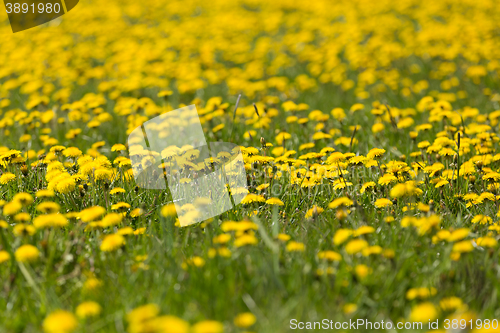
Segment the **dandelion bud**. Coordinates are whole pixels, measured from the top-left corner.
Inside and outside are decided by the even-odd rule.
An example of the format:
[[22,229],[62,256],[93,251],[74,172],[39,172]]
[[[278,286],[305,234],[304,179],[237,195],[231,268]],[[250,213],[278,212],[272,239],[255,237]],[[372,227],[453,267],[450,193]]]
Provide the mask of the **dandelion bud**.
[[266,146],[266,141],[262,136],[260,139],[260,142],[263,148],[267,147]]

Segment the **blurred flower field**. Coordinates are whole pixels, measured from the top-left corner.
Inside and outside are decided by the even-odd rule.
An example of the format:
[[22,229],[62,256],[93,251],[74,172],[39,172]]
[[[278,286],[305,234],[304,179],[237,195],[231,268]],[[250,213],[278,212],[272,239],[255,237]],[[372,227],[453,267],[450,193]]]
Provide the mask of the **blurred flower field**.
[[[174,1],[86,0],[56,22],[20,33],[0,35],[0,332],[101,332],[154,333],[289,332],[291,319],[306,321],[365,319],[397,323],[453,320],[500,319],[499,219],[500,215],[500,47],[500,9],[494,0],[268,1],[252,0]],[[135,183],[126,139],[131,131],[156,115],[195,103],[207,140],[231,142],[241,146],[250,194],[236,208],[206,222],[181,227],[167,192],[143,189]],[[184,214],[194,207],[182,207]]]

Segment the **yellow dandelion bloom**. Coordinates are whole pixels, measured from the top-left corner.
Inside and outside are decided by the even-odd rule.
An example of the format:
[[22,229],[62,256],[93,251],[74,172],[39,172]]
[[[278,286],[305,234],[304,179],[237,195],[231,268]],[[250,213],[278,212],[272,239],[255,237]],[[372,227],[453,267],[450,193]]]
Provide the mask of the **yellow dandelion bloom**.
[[462,253],[467,252],[471,252],[474,248],[472,241],[468,240],[463,240],[465,241],[461,241],[454,244],[452,250],[453,252]]
[[353,233],[353,231],[349,229],[338,229],[335,234],[333,238],[333,242],[335,245],[339,245],[345,242]]
[[283,206],[284,204],[280,199],[276,198],[272,197],[274,198],[271,198],[267,200],[266,199],[266,204],[271,205],[276,205]]
[[100,247],[101,251],[107,252],[111,252],[116,250],[120,248],[125,245],[125,239],[122,235],[116,234],[106,235],[102,242]]
[[413,307],[411,311],[409,320],[415,322],[423,322],[427,323],[429,320],[433,320],[437,318],[438,318],[438,310],[435,305],[429,302],[425,302],[417,305]]
[[170,204],[168,204],[162,207],[161,211],[161,215],[165,217],[174,216],[178,215],[174,204],[172,203]]
[[325,210],[321,207],[319,207],[315,205],[313,207],[306,212],[305,216],[306,220],[308,218],[316,217],[317,216]]
[[210,320],[207,320],[199,322],[192,326],[192,333],[222,333],[224,329],[223,324],[217,321]]
[[281,233],[277,235],[276,238],[281,241],[286,242],[289,240],[290,240],[291,236],[286,234]]
[[1,185],[5,185],[7,184],[16,178],[16,177],[13,173],[7,172],[5,173],[3,173],[1,177],[0,175],[0,183]]
[[67,218],[63,215],[58,213],[52,213],[54,214],[49,214],[37,216],[33,221],[33,225],[38,229],[46,228],[51,227],[63,227],[67,226],[69,222],[68,222]]
[[124,193],[127,192],[122,188],[118,187],[113,188],[110,192],[111,196],[112,195],[120,193]]
[[236,326],[242,328],[246,328],[252,326],[256,321],[256,316],[249,312],[245,312],[240,314],[235,317],[233,321]]
[[334,251],[319,251],[317,255],[318,259],[325,259],[331,261],[340,261],[342,260],[342,256],[338,253]]
[[63,155],[67,157],[76,158],[81,156],[82,154],[81,150],[75,147],[69,147],[63,151]]
[[294,241],[290,241],[289,243],[288,241],[286,248],[287,252],[302,252],[305,250],[305,246],[303,243]]
[[485,247],[496,247],[498,244],[497,240],[495,238],[486,236],[484,237],[480,237],[476,239],[475,240],[475,241],[478,246]]
[[264,197],[265,196],[253,194],[250,193],[245,196],[246,197],[240,202],[244,204],[249,204],[255,202],[264,202],[266,201]]
[[34,235],[36,231],[36,229],[34,226],[21,223],[17,224],[16,224],[13,229],[13,233],[15,236],[22,237],[29,235]]
[[234,244],[235,247],[240,247],[248,245],[254,245],[258,243],[258,242],[257,238],[253,235],[247,235],[245,234],[235,239]]
[[355,239],[350,241],[346,244],[345,249],[348,254],[355,254],[360,252],[364,249],[368,247],[368,243],[365,240],[361,239]]
[[361,226],[353,232],[353,236],[356,237],[360,236],[360,235],[373,233],[375,232],[375,228],[371,226]]
[[382,208],[390,206],[394,205],[393,204],[391,200],[384,198],[379,198],[381,199],[377,199],[374,204],[376,208]]
[[39,211],[43,213],[49,213],[47,214],[59,212],[60,208],[60,205],[54,202],[46,201],[48,202],[43,202],[37,205],[36,208]]
[[358,279],[362,280],[372,273],[373,269],[363,264],[360,264],[355,266],[354,271]]
[[82,319],[83,319],[96,316],[100,314],[102,310],[102,307],[97,303],[93,301],[85,301],[87,302],[80,303],[77,307],[75,312],[77,316],[78,317]]
[[448,234],[450,235],[445,239],[449,242],[453,242],[458,241],[463,239],[469,235],[470,231],[468,228],[459,228]]
[[102,217],[106,211],[106,209],[100,206],[92,206],[94,207],[87,208],[81,211],[79,215],[80,215],[81,222],[82,221],[87,223],[98,219]]
[[376,148],[372,148],[366,155],[368,159],[374,159],[382,157],[383,155],[386,151],[385,149]]
[[107,227],[114,226],[120,224],[123,219],[123,215],[118,213],[109,213],[105,216],[104,216],[101,222],[101,223],[103,227]]
[[1,264],[9,260],[10,260],[11,255],[10,257],[10,255],[7,251],[1,250],[0,253],[0,264]]
[[47,198],[52,197],[56,194],[51,190],[44,189],[42,190],[38,190],[36,193],[36,197],[39,198]]
[[121,144],[115,144],[111,147],[111,151],[115,152],[116,151],[125,151],[127,149],[125,145]]
[[33,197],[28,193],[18,193],[13,197],[13,201],[17,201],[22,204],[21,205],[25,206],[30,205],[33,201]]
[[19,212],[22,208],[22,204],[17,201],[13,201],[8,203],[3,206],[3,214],[7,216],[14,215]]
[[190,329],[189,323],[177,317],[168,315],[166,316],[160,316],[155,318],[151,320],[151,326],[155,328],[156,332],[175,333],[189,333]]
[[141,323],[154,318],[158,315],[160,311],[159,307],[155,304],[147,304],[138,307],[134,309],[127,314],[126,318],[130,325],[130,326],[134,326],[134,324],[136,324]]
[[40,255],[40,251],[35,246],[31,245],[27,244],[29,245],[23,245],[18,248],[14,253],[16,261],[21,262],[33,262],[37,261]]
[[75,331],[78,325],[78,322],[75,316],[70,312],[63,310],[56,310],[48,315],[44,320],[42,325],[45,333],[70,333]]
[[353,201],[347,197],[340,197],[329,203],[328,207],[332,209],[335,209],[341,206],[343,206],[348,207],[353,205]]

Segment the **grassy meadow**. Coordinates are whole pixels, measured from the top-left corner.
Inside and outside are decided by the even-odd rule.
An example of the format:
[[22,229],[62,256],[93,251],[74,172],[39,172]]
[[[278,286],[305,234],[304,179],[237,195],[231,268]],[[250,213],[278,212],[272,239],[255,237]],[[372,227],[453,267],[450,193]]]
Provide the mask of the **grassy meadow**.
[[[374,322],[423,323],[423,328],[398,331],[445,332],[446,323],[466,323],[466,332],[498,331],[500,316],[499,220],[500,216],[500,8],[494,0],[424,0],[338,1],[318,0],[108,1],[82,0],[73,10],[54,22],[19,33],[9,34],[7,16],[0,18],[7,31],[0,35],[0,333],[151,333],[292,332],[291,319],[300,322],[366,320]],[[193,204],[175,208],[167,191],[146,189],[136,184],[127,138],[134,129],[156,116],[194,103],[207,141],[230,142],[241,148],[249,193],[237,207],[201,223],[184,223],[178,218],[197,209]],[[200,167],[187,154],[177,156],[176,172]],[[429,320],[439,322],[439,330],[428,327]],[[218,198],[206,198],[203,204],[214,205]],[[170,124],[168,135],[175,135],[175,124]]]

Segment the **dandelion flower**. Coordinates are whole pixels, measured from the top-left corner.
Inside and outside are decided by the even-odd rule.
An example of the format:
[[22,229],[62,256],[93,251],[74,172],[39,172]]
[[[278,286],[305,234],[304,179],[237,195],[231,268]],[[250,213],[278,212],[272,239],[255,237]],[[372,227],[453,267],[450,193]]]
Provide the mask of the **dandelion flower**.
[[281,241],[286,242],[289,240],[290,240],[291,236],[286,234],[281,233],[277,235],[276,238]]
[[13,229],[13,233],[15,236],[22,237],[29,235],[34,235],[36,231],[36,229],[33,225],[29,225],[21,223],[17,224],[16,224]]
[[102,219],[101,223],[103,227],[107,227],[114,226],[120,224],[123,218],[123,215],[118,213],[109,213]]
[[33,262],[37,261],[40,255],[40,251],[35,246],[31,245],[27,244],[29,245],[23,245],[18,248],[15,252],[15,255],[16,261],[21,262]]
[[238,327],[242,328],[246,328],[252,326],[256,321],[256,316],[249,312],[245,312],[238,315],[234,318],[234,324]]
[[96,316],[100,314],[102,310],[101,306],[97,303],[93,301],[87,301],[78,305],[75,312],[76,312],[77,317],[84,319],[90,317]]
[[435,305],[429,302],[425,302],[417,305],[412,308],[409,320],[415,322],[428,322],[429,320],[433,320],[437,318],[438,318],[438,310]]
[[83,285],[83,289],[87,291],[94,291],[103,285],[103,282],[100,280],[94,277],[90,277],[85,281]]
[[470,231],[470,229],[466,228],[460,228],[455,230],[445,239],[449,242],[453,242],[461,240],[465,238],[469,235]]
[[99,219],[106,211],[106,209],[100,206],[92,206],[94,207],[87,208],[81,211],[80,213],[80,217],[81,221],[85,222],[85,223],[93,221]]
[[56,310],[48,315],[43,322],[43,328],[45,333],[70,333],[76,330],[78,323],[76,317],[70,312],[62,310]]
[[335,245],[339,245],[345,242],[353,233],[353,231],[349,229],[338,229],[335,234],[333,238],[333,242]]
[[36,197],[39,198],[47,198],[52,197],[56,194],[51,190],[44,189],[42,190],[38,190],[36,193]]
[[368,247],[368,243],[365,240],[361,239],[354,239],[347,243],[345,249],[348,254],[355,254],[360,252],[364,249]]
[[158,314],[160,310],[158,306],[155,304],[148,304],[137,307],[128,313],[126,318],[130,325],[130,326],[134,326],[134,324],[137,324],[155,318]]
[[308,218],[316,217],[317,216],[325,210],[321,207],[319,207],[315,205],[313,207],[306,212],[305,216],[306,220]]
[[63,151],[63,155],[67,157],[73,158],[77,158],[81,156],[82,154],[81,150],[75,147],[69,147]]
[[385,149],[376,148],[372,148],[367,154],[367,158],[370,159],[376,159],[382,157],[383,155],[386,151]]
[[350,199],[346,197],[340,197],[331,202],[328,206],[329,208],[334,209],[339,208],[337,207],[343,206],[348,207],[353,205],[353,201]]
[[21,205],[25,206],[30,205],[33,201],[33,197],[28,193],[18,193],[13,197],[13,201],[18,201]]
[[7,184],[11,181],[15,179],[16,177],[13,173],[7,172],[3,174],[0,177],[0,183],[1,185],[5,185]]
[[222,333],[223,331],[223,324],[217,321],[210,320],[207,320],[199,322],[192,326],[192,333]]
[[266,201],[263,195],[250,194],[252,193],[248,194],[242,199],[241,203],[245,204],[249,204],[255,202],[262,202]]
[[340,261],[342,260],[342,256],[338,253],[334,251],[322,251],[317,254],[318,259],[325,259],[331,261]]
[[348,315],[354,313],[357,309],[358,308],[356,304],[350,303],[348,303],[343,306],[343,312]]
[[470,252],[475,248],[470,240],[463,240],[465,241],[461,241],[454,244],[452,250],[454,252],[461,253]]
[[161,211],[161,215],[165,217],[174,216],[178,215],[177,214],[175,206],[175,204],[171,203],[172,204],[168,204],[162,207]]
[[371,226],[366,226],[366,225],[360,227],[353,232],[353,236],[356,237],[361,236],[359,235],[374,233],[376,229]]
[[22,208],[22,204],[17,201],[13,201],[4,205],[3,210],[3,214],[7,216],[14,215],[19,212]]
[[287,252],[302,252],[305,250],[305,246],[303,243],[294,241],[290,241],[289,243],[288,241],[286,248]]
[[354,271],[357,277],[362,280],[363,279],[367,276],[372,273],[372,269],[369,267],[363,264],[358,264],[360,265],[356,265]]
[[283,206],[284,204],[280,199],[276,198],[272,197],[274,198],[271,198],[267,200],[266,199],[266,204],[271,205],[276,205]]
[[70,192],[74,191],[75,187],[76,189],[76,184],[75,179],[71,178],[73,177],[70,177],[66,178],[57,183],[56,188],[57,192],[61,193],[62,194],[67,194]]
[[189,333],[189,329],[190,327],[189,323],[175,316],[168,315],[166,316],[162,316],[155,318],[151,322],[153,327],[158,331],[155,332],[176,333]]
[[68,221],[66,217],[64,215],[57,213],[52,214],[42,215],[36,217],[33,221],[33,225],[38,229],[50,227],[64,227],[68,225]]
[[141,216],[144,212],[141,208],[137,208],[130,211],[130,216],[132,217],[136,217]]
[[46,201],[48,202],[43,202],[37,205],[36,208],[39,211],[43,213],[54,213],[59,212],[60,209],[60,205],[54,202]]
[[28,222],[30,219],[31,218],[29,214],[25,212],[20,212],[22,213],[19,213],[14,216],[14,220],[17,222]]
[[127,149],[125,145],[121,144],[115,144],[111,147],[111,151],[125,151]]
[[392,201],[388,199],[384,198],[379,198],[381,199],[377,199],[374,204],[376,208],[382,208],[393,205]]
[[124,193],[127,192],[122,188],[118,187],[113,188],[110,192],[111,196],[112,195],[120,193]]
[[10,254],[6,251],[2,250],[1,252],[0,250],[0,264],[9,260],[10,258]]
[[116,234],[110,234],[112,235],[107,235],[102,242],[100,247],[101,251],[107,252],[111,252],[116,250],[125,245],[125,239],[122,235]]

